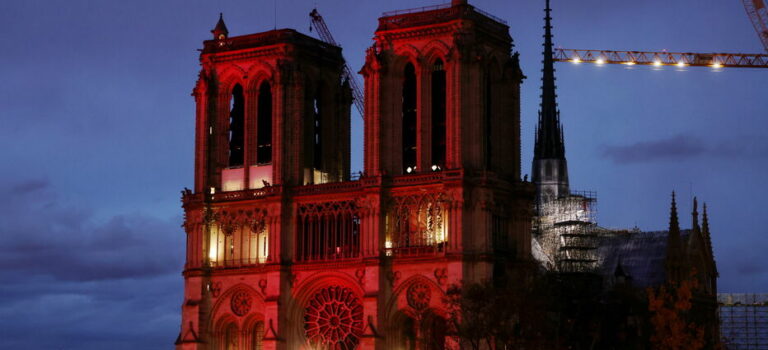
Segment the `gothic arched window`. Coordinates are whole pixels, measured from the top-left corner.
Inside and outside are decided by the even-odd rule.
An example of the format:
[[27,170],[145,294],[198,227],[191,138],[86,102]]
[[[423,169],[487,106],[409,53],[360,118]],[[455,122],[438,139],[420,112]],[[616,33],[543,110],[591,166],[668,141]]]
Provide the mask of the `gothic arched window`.
[[432,130],[431,134],[432,138],[432,162],[433,170],[441,169],[445,167],[446,157],[446,73],[442,59],[438,59],[434,62],[431,79],[432,91],[431,98],[432,96]]
[[238,84],[233,87],[230,103],[229,133],[228,135],[229,153],[228,166],[233,167],[238,167],[244,165],[244,98],[242,85]]
[[224,349],[229,350],[239,350],[239,344],[238,331],[237,327],[233,322],[225,328],[223,336],[223,341]]
[[405,65],[402,94],[402,151],[403,149],[402,159],[403,173],[409,173],[414,171],[416,167],[417,141],[417,100],[416,96],[417,90],[417,82],[415,68],[411,62]]
[[251,345],[250,349],[257,350],[262,350],[263,346],[264,328],[264,322],[257,322],[254,326],[252,330],[251,339]]
[[272,98],[271,87],[268,82],[263,82],[259,88],[257,120],[257,156],[256,158],[257,164],[268,164],[272,162]]

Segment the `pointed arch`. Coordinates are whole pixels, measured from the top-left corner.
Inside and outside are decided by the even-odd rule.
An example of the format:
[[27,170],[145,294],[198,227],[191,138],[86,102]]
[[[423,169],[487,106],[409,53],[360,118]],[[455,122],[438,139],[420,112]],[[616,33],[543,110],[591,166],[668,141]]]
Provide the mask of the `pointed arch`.
[[247,87],[249,91],[256,91],[261,85],[265,80],[269,80],[272,84],[275,74],[275,68],[267,62],[262,61],[258,61],[250,66],[245,74],[248,78]]
[[[445,294],[443,290],[437,282],[425,276],[417,274],[408,278],[397,286],[393,291],[392,296],[387,303],[387,310],[392,315],[399,310],[406,310],[405,312],[412,314],[417,311],[421,311],[429,309],[441,309],[442,305],[442,301]],[[420,309],[414,308],[412,304],[417,301],[409,301],[408,290],[413,291],[417,285],[429,287],[430,294],[428,302]]]
[[218,81],[223,92],[227,92],[231,91],[234,87],[234,86],[238,84],[245,88],[248,86],[248,82],[243,78],[247,76],[247,72],[241,67],[237,65],[230,65],[218,73]]
[[262,350],[263,346],[263,341],[265,333],[265,320],[263,314],[259,313],[260,314],[254,314],[248,317],[242,324],[242,329],[243,339],[242,343],[244,349],[255,350]]
[[388,348],[394,348],[406,350],[416,350],[418,345],[417,336],[417,321],[415,315],[413,315],[401,310],[398,310],[388,319],[390,324],[390,329],[388,330],[387,345]]
[[218,350],[233,350],[240,349],[240,343],[241,339],[240,334],[240,329],[236,318],[230,314],[226,314],[219,318],[214,324],[212,331],[213,349]]
[[421,50],[425,62],[433,62],[438,58],[445,62],[447,61],[448,56],[450,52],[450,47],[444,42],[440,40],[435,39],[427,43]]
[[[232,297],[239,292],[244,290],[251,299],[251,304],[247,313],[239,317],[246,319],[263,313],[264,307],[264,296],[250,285],[243,283],[239,283],[230,287],[216,299],[211,308],[211,320],[218,322],[217,320],[227,317],[234,317],[231,308]],[[240,323],[238,320],[238,326]]]
[[[443,306],[444,291],[434,280],[422,275],[414,275],[405,280],[393,290],[392,296],[385,306],[385,315],[388,322],[388,346],[393,348],[414,349],[444,349],[447,326],[447,314]],[[425,301],[425,288],[428,288],[429,296]]]
[[417,71],[421,68],[420,63],[422,55],[420,50],[414,46],[410,44],[405,44],[397,47],[395,51],[395,57],[393,69],[395,69],[395,71],[399,71],[403,69],[407,63],[413,64]]

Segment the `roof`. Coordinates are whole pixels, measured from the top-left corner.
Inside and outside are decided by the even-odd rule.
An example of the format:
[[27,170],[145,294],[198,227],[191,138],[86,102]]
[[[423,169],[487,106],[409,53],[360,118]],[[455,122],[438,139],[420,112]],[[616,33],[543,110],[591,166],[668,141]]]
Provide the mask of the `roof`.
[[[617,265],[621,264],[622,271],[631,278],[632,284],[638,287],[644,287],[657,286],[664,283],[666,277],[665,268],[665,261],[667,249],[667,241],[668,231],[641,232],[637,231],[613,231],[600,238],[598,249],[598,272],[605,277],[612,277],[616,271]],[[691,230],[681,230],[681,236],[686,237],[690,235]]]
[[306,47],[315,50],[320,49],[333,52],[340,54],[341,48],[301,33],[293,29],[277,29],[270,31],[240,36],[230,37],[223,41],[215,40],[208,40],[204,41],[203,54],[223,52],[240,50],[282,44],[292,44],[296,46]]
[[509,27],[505,21],[473,6],[468,4],[460,4],[456,5],[448,4],[439,5],[405,10],[392,11],[384,13],[379,19],[379,25],[377,32],[381,31],[396,30],[417,27],[439,23],[444,23],[456,20],[468,20],[473,21],[489,30],[502,32],[508,36],[508,31]]

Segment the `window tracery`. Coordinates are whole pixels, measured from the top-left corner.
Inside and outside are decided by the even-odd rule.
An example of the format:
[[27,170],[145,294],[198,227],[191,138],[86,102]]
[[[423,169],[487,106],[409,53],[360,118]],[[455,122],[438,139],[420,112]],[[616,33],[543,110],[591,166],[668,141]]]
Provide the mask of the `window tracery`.
[[363,308],[357,296],[348,288],[337,286],[331,286],[318,291],[309,301],[305,310],[305,333],[310,344],[322,349],[345,350],[355,349],[363,332]]
[[299,205],[297,219],[297,232],[296,261],[330,260],[357,257],[359,253],[360,233],[360,223],[359,210],[354,201],[337,201],[339,202],[307,203]]
[[211,266],[217,267],[221,266],[232,267],[261,264],[266,262],[268,255],[268,235],[267,214],[265,210],[222,210],[214,214],[210,227],[209,260]]
[[252,303],[252,299],[251,294],[244,290],[241,290],[234,293],[231,298],[230,303],[231,309],[234,314],[238,316],[243,316],[249,313],[251,309]]
[[431,290],[430,286],[423,282],[417,281],[409,286],[406,294],[408,305],[414,309],[414,310],[421,311],[428,307],[431,299]]
[[388,254],[394,253],[401,254],[412,254],[424,252],[442,252],[447,238],[446,224],[447,220],[447,203],[442,193],[427,193],[400,197],[394,197],[389,209],[387,239],[385,245]]

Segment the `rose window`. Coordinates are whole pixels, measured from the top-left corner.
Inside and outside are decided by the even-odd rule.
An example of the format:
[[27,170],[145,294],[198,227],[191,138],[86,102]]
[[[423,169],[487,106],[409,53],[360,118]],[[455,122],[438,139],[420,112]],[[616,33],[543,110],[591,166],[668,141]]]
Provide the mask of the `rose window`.
[[324,349],[341,350],[350,350],[356,348],[363,330],[362,324],[363,308],[360,304],[359,300],[350,289],[336,286],[332,286],[323,289],[316,293],[309,301],[305,311],[305,332],[309,342]]
[[409,287],[407,291],[407,301],[409,305],[416,310],[423,310],[428,306],[431,299],[431,291],[430,287],[426,284],[422,282],[416,282]]
[[239,316],[244,316],[250,311],[252,302],[251,297],[247,291],[242,290],[235,293],[232,297],[230,302],[231,306],[232,312]]

